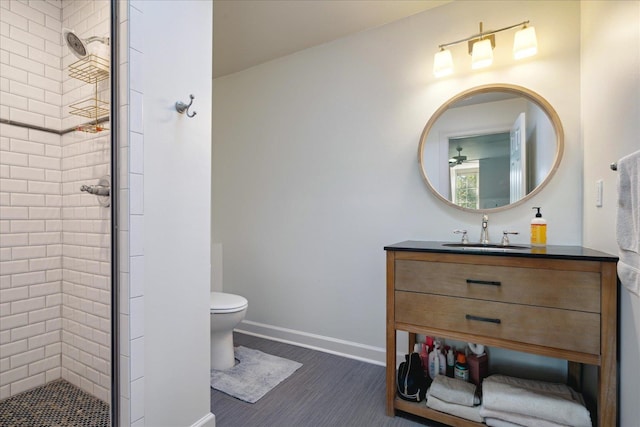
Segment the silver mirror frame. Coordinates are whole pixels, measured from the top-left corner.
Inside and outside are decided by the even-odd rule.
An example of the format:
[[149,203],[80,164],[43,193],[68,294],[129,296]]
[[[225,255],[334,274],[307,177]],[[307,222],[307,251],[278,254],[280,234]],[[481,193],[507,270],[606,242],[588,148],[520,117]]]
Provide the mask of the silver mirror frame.
[[[422,176],[430,191],[441,201],[450,206],[463,211],[476,213],[481,212],[501,212],[525,203],[537,194],[550,182],[561,162],[564,150],[564,134],[560,118],[555,110],[548,101],[538,94],[524,87],[510,84],[488,84],[467,89],[451,98],[435,111],[427,123],[421,135],[418,150],[418,160]],[[433,126],[443,113],[449,109],[454,103],[469,96],[487,93],[496,91],[510,93],[520,96],[536,104],[546,113],[553,125],[556,137],[556,153],[551,169],[543,181],[534,189],[518,201],[507,205],[488,209],[470,209],[455,204],[440,194],[429,180],[423,161],[425,146],[428,134]]]

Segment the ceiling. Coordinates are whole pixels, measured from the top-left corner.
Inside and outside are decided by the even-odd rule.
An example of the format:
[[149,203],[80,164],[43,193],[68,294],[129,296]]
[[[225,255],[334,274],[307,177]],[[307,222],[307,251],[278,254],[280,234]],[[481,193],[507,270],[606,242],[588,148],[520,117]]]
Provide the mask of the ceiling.
[[214,78],[240,71],[251,67],[304,49],[322,44],[358,32],[386,24],[446,3],[452,0],[213,0],[213,74]]

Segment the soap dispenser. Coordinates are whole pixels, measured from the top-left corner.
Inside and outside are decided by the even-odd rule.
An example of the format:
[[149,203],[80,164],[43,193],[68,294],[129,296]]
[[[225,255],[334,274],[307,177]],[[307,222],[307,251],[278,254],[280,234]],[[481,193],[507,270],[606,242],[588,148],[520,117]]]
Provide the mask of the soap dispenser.
[[541,207],[534,207],[531,209],[537,209],[535,216],[531,221],[531,245],[537,247],[541,247],[546,246],[546,242],[547,222],[542,216],[540,211]]

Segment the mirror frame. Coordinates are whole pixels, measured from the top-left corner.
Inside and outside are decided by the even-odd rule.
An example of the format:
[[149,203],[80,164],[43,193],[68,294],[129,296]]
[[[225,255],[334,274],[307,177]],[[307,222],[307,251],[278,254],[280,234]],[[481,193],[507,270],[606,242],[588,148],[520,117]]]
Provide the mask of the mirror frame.
[[[542,190],[549,182],[554,175],[560,164],[564,150],[564,134],[560,118],[555,110],[548,101],[538,94],[524,87],[510,84],[488,84],[467,89],[451,98],[435,111],[427,123],[421,135],[418,150],[418,160],[422,176],[429,189],[439,200],[450,206],[463,211],[476,213],[483,212],[497,212],[509,209],[525,203]],[[516,202],[494,208],[484,209],[470,209],[455,204],[440,194],[431,183],[425,169],[423,158],[427,137],[432,127],[445,111],[449,109],[454,103],[471,95],[487,93],[497,91],[511,93],[522,97],[536,104],[546,113],[553,125],[556,137],[556,151],[552,167],[543,181],[529,193]]]

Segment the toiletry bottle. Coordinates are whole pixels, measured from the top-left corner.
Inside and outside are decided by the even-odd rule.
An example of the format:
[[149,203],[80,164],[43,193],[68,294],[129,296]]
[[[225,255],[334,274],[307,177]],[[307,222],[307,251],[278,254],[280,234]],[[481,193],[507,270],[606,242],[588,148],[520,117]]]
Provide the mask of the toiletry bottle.
[[446,367],[446,376],[449,377],[453,378],[454,376],[454,371],[455,359],[453,351],[450,347],[447,352],[446,359],[447,366]]
[[540,212],[541,207],[534,207],[531,209],[537,209],[537,212],[535,216],[531,221],[531,246],[546,246],[546,239],[547,223]]
[[446,370],[446,362],[444,354],[440,351],[440,342],[435,340],[433,351],[429,355],[429,377],[433,379],[440,374],[445,374]]
[[469,368],[466,362],[466,357],[463,352],[459,352],[457,356],[457,361],[454,368],[454,377],[461,380],[465,381],[469,381]]
[[425,377],[428,377],[429,373],[428,347],[426,343],[422,343],[421,346],[420,357]]

